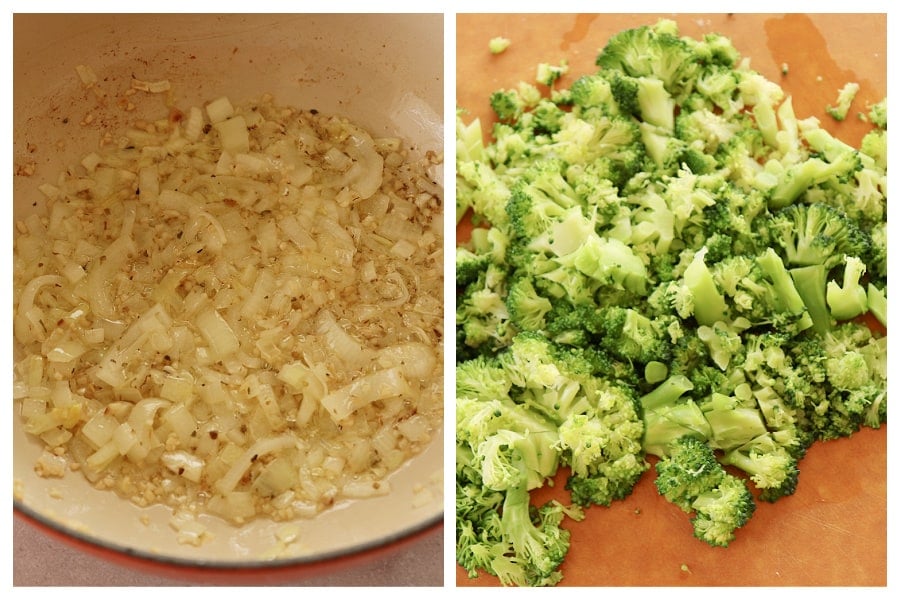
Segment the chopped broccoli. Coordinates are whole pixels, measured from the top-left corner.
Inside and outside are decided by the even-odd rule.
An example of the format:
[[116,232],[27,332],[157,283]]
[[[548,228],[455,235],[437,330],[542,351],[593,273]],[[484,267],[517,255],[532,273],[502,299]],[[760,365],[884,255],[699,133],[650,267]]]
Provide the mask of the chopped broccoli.
[[[848,436],[862,427],[879,428],[887,419],[886,375],[887,249],[886,101],[870,107],[871,130],[857,149],[835,137],[813,117],[798,118],[788,93],[749,67],[728,38],[712,33],[697,39],[681,37],[673,21],[666,19],[614,35],[596,56],[597,70],[574,77],[567,89],[561,85],[568,63],[538,65],[536,80],[494,92],[489,101],[497,118],[485,145],[480,124],[457,122],[457,218],[468,213],[477,227],[457,250],[457,560],[472,577],[485,570],[506,585],[551,585],[559,582],[569,541],[564,518],[579,519],[588,505],[609,506],[627,496],[655,460],[657,491],[690,515],[696,537],[713,546],[728,546],[755,511],[757,500],[773,502],[793,493],[799,482],[800,462],[813,442]],[[561,467],[570,470],[565,485],[569,502],[531,506],[529,491],[550,481]],[[846,94],[832,110],[838,116],[853,98]]]

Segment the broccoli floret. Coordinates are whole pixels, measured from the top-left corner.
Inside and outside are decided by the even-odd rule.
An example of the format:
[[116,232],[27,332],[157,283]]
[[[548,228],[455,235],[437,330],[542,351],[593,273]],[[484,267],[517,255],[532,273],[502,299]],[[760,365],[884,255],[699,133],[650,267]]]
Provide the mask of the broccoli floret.
[[741,256],[723,262],[718,265],[715,275],[725,291],[735,301],[732,305],[738,314],[748,320],[753,325],[768,324],[779,330],[798,333],[812,326],[812,320],[790,274],[781,259],[773,248],[769,248],[753,258]]
[[559,525],[565,515],[559,503],[549,503],[537,511],[533,510],[529,495],[522,485],[507,491],[501,510],[500,525],[502,539],[508,542],[516,557],[522,561],[525,574],[524,580],[528,585],[537,586],[555,585],[562,577],[559,568],[569,550],[570,532]]
[[588,109],[598,107],[612,114],[618,112],[610,83],[606,77],[599,73],[581,76],[573,82],[569,89],[572,104],[580,109]]
[[499,120],[504,121],[508,121],[515,120],[521,117],[526,105],[516,89],[508,89],[506,90],[497,90],[491,94],[489,102],[491,107]]
[[457,246],[455,260],[456,285],[464,287],[474,282],[484,273],[488,266],[492,261],[490,255],[479,255],[463,246]]
[[674,131],[676,136],[689,144],[699,143],[698,150],[708,156],[712,162],[708,169],[712,171],[717,164],[714,157],[720,146],[727,143],[735,135],[748,124],[741,119],[733,117],[727,117],[710,109],[704,108],[686,112],[680,112],[675,119]]
[[472,209],[475,223],[480,219],[485,219],[490,225],[501,226],[506,224],[508,220],[505,209],[510,195],[510,191],[505,182],[488,163],[476,160],[457,162],[457,189],[458,201],[464,206]]
[[568,63],[566,59],[562,59],[558,65],[554,65],[549,63],[539,63],[536,69],[535,81],[546,86],[553,86],[555,82],[568,72],[569,68]]
[[862,260],[854,256],[846,256],[844,260],[842,284],[839,284],[835,281],[828,281],[826,289],[826,300],[832,317],[838,320],[848,320],[863,314],[868,310],[868,298],[866,289],[860,280],[865,273],[866,267]]
[[637,122],[630,117],[613,114],[599,114],[595,111],[580,110],[577,106],[571,112],[562,117],[559,129],[554,136],[550,150],[569,164],[588,164],[603,157],[609,157],[628,167],[634,160],[643,158],[639,151],[640,135]]
[[481,355],[470,359],[460,361],[456,363],[455,374],[456,396],[461,397],[487,401],[508,398],[511,384],[502,367],[495,356]]
[[484,484],[493,489],[504,490],[521,478],[530,489],[537,487],[556,472],[559,459],[557,430],[547,419],[505,397],[490,399],[481,399],[458,395],[456,399],[456,428],[457,444],[467,446],[474,453],[471,465],[478,473]]
[[545,329],[545,316],[552,310],[553,306],[549,300],[538,293],[530,276],[516,276],[509,286],[506,303],[511,323],[520,331],[540,331]]
[[727,472],[717,460],[712,448],[703,440],[687,435],[671,442],[669,453],[656,463],[656,487],[661,495],[687,513],[693,513],[692,521],[695,536],[713,546],[728,546],[735,537],[735,531],[747,523],[755,510],[756,506],[752,496],[743,480]]
[[839,210],[830,205],[819,202],[811,204],[793,204],[774,212],[766,224],[770,239],[784,250],[785,261],[788,265],[801,266],[821,264],[830,269],[842,261],[844,255],[865,256],[870,252],[871,240],[855,221]]
[[631,308],[616,306],[605,306],[599,309],[598,317],[601,321],[599,331],[600,346],[612,355],[623,360],[643,364],[653,361],[667,362],[671,357],[671,341],[662,322],[652,319]]
[[559,427],[560,444],[563,451],[563,461],[572,468],[565,488],[570,491],[573,502],[581,506],[598,505],[609,506],[612,501],[628,497],[639,478],[650,467],[643,457],[642,447],[643,423],[638,414],[634,396],[629,388],[618,385],[605,387],[598,399],[598,409],[584,414],[570,415]]
[[835,105],[828,105],[825,110],[833,118],[838,121],[843,121],[846,117],[849,111],[851,103],[855,98],[861,86],[856,82],[847,82],[838,92]]
[[715,488],[698,496],[691,505],[694,515],[692,522],[695,537],[715,547],[727,547],[736,537],[735,531],[747,523],[756,509],[756,505],[751,494],[743,480],[727,473]]
[[729,117],[736,115],[743,107],[739,100],[739,94],[738,87],[740,79],[738,72],[734,70],[732,64],[726,65],[711,65],[700,73],[695,84],[695,92],[701,96],[721,112],[724,116]]
[[617,70],[633,77],[652,76],[661,81],[672,96],[687,95],[691,90],[699,68],[696,55],[689,44],[679,37],[677,28],[672,20],[661,20],[652,26],[643,26],[622,31],[611,37],[596,59],[596,64],[603,69]]
[[693,436],[687,435],[672,439],[669,451],[657,461],[655,466],[656,474],[655,484],[660,494],[683,510],[689,511],[693,501],[703,493],[713,488],[721,481],[724,471],[711,448],[703,440]]
[[887,128],[887,99],[886,97],[881,100],[869,106],[868,119],[869,117],[870,122],[880,129],[885,131]]
[[826,401],[820,406],[820,413],[813,415],[817,430],[819,439],[831,439],[850,435],[862,426],[877,428],[886,421],[887,337],[878,337],[865,325],[850,321],[835,328],[823,337],[824,364],[828,385]]
[[581,354],[551,341],[538,332],[521,332],[514,337],[510,344],[498,357],[510,380],[517,389],[516,400],[533,410],[543,414],[558,426],[571,415],[583,414],[595,409],[606,385],[602,380],[594,377],[592,364]]
[[535,333],[519,333],[498,359],[513,386],[514,401],[556,424],[560,442],[555,446],[562,452],[562,461],[573,469],[569,486],[574,501],[579,504],[597,503],[607,505],[613,500],[626,496],[645,468],[642,456],[643,425],[632,389],[620,381],[608,380],[597,375],[597,366],[586,353],[560,346]]
[[472,350],[488,353],[494,353],[508,344],[516,331],[510,322],[505,300],[508,274],[506,269],[494,263],[490,263],[482,274],[465,288],[458,296],[456,311],[457,339],[457,351],[464,355],[470,355]]
[[765,432],[739,447],[724,452],[720,460],[723,465],[731,465],[747,473],[760,491],[760,499],[771,502],[795,492],[799,475],[797,459],[781,445],[777,443],[769,432]]
[[[498,577],[502,585],[533,586],[547,586],[557,584],[563,578],[559,567],[568,550],[570,533],[561,526],[566,516],[578,521],[584,518],[583,512],[575,508],[567,508],[553,500],[540,507],[531,506],[529,493],[522,484],[502,493],[486,487],[471,470],[463,469],[457,474],[456,495],[456,560],[473,578],[482,570]],[[466,459],[458,457],[457,464],[464,463]]]
[[734,356],[742,350],[742,344],[741,331],[751,325],[745,319],[737,319],[729,325],[719,320],[710,326],[701,324],[697,329],[697,336],[709,347],[709,357],[722,372],[727,370]]
[[526,240],[530,240],[544,234],[550,226],[567,214],[567,210],[582,204],[574,190],[563,175],[561,166],[557,161],[547,160],[535,164],[526,169],[512,189],[506,209],[510,225],[515,233]]
[[881,129],[876,129],[868,132],[864,135],[860,143],[860,151],[872,159],[875,166],[883,172],[887,170],[887,138],[886,131]]

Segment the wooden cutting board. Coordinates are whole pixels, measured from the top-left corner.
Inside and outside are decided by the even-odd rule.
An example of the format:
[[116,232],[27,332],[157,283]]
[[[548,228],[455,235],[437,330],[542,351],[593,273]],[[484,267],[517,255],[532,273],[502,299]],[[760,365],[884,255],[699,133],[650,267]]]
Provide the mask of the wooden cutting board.
[[[654,487],[652,470],[645,474],[630,497],[607,508],[593,506],[582,523],[567,522],[572,536],[560,586],[886,586],[887,577],[887,426],[877,430],[865,429],[847,439],[815,444],[800,464],[800,482],[796,493],[773,504],[760,502],[754,516],[728,548],[713,548],[694,538],[687,515],[661,498]],[[681,34],[696,37],[711,31],[727,35],[755,70],[781,85],[792,98],[797,117],[815,116],[838,137],[855,146],[870,126],[857,120],[856,114],[886,95],[886,16],[882,14],[755,15],[723,14],[665,15],[678,21]],[[593,62],[611,34],[624,28],[657,22],[658,15],[643,14],[621,15],[467,14],[457,16],[456,106],[465,110],[464,121],[480,117],[487,135],[493,115],[487,99],[493,90],[513,87],[521,80],[533,82],[537,63],[559,64],[565,58],[571,71],[559,84],[567,87],[578,75],[596,70]],[[849,80],[861,85],[847,119],[839,124],[825,113],[825,107],[836,102],[838,90]],[[542,503],[552,497],[567,500],[564,484],[568,471],[560,471],[553,486],[533,491],[534,503]],[[483,574],[472,580],[457,566],[456,577],[458,586],[498,586],[498,579]],[[511,45],[504,54],[492,55],[487,48],[490,39],[499,35],[511,39]],[[468,230],[462,225],[457,234],[463,239]]]

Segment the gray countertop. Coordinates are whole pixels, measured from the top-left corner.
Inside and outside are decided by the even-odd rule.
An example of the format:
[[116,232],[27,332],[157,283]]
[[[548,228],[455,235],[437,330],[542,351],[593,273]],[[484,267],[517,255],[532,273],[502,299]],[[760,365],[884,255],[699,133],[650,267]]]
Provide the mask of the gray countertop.
[[[13,586],[148,586],[152,587],[202,585],[195,582],[167,578],[133,569],[87,553],[59,540],[17,517],[13,519]],[[438,528],[388,554],[377,556],[371,560],[328,573],[291,581],[279,581],[279,585],[294,586],[442,586],[444,581],[443,540],[444,531]]]

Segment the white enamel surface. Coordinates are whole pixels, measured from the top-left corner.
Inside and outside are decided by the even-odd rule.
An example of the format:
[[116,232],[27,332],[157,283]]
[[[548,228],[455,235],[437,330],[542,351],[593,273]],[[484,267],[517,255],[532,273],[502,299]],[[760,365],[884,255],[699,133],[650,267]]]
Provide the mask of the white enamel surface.
[[[170,80],[177,108],[184,110],[225,94],[237,104],[270,92],[278,103],[345,116],[377,135],[398,135],[417,143],[420,149],[443,150],[442,15],[15,15],[14,21],[14,159],[17,165],[33,159],[37,171],[31,177],[15,177],[15,214],[20,218],[43,199],[36,186],[54,179],[62,166],[76,162],[97,144],[100,130],[114,130],[138,117],[158,118],[166,115],[162,97],[140,92],[127,98],[136,105],[130,112],[113,100],[103,107],[82,86],[74,67],[88,64],[100,78],[97,85],[117,100],[129,86],[132,76],[147,81]],[[313,519],[286,524],[258,521],[238,529],[211,518],[204,520],[215,538],[201,547],[178,544],[166,508],[140,509],[111,494],[95,490],[75,473],[60,479],[41,479],[31,470],[40,448],[15,427],[14,473],[20,509],[97,543],[177,562],[240,565],[270,561],[302,562],[335,557],[389,543],[439,522],[442,517],[442,433],[438,432],[429,448],[392,477],[390,496],[344,503]]]

